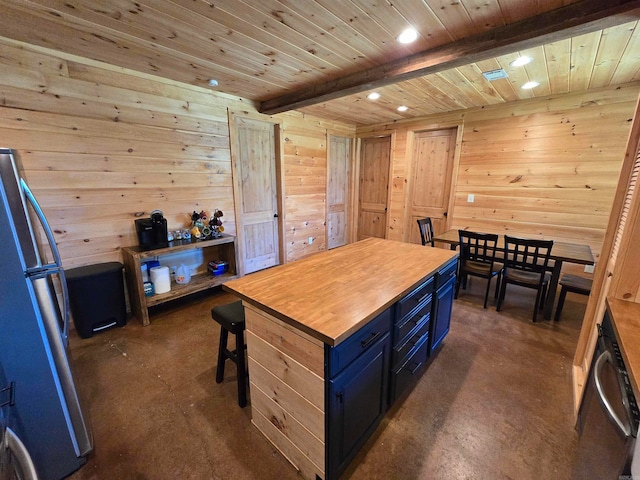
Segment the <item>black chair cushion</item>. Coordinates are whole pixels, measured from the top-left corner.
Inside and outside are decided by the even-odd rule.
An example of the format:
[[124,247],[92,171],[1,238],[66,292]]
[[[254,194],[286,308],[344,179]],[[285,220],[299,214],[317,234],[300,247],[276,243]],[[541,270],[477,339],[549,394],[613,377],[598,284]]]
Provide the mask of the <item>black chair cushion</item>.
[[231,303],[217,306],[211,309],[211,317],[222,326],[221,327],[234,334],[245,329],[245,325],[244,308],[241,301],[237,301]]

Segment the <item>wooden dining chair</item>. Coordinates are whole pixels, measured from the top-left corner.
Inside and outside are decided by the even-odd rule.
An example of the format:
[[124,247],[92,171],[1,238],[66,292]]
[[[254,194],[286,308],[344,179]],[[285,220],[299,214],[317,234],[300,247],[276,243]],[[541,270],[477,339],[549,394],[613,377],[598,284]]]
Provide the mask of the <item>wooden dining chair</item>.
[[422,245],[425,246],[429,244],[434,248],[434,234],[432,222],[430,216],[425,218],[419,219],[417,221],[421,238]]
[[536,322],[537,312],[543,308],[549,282],[551,277],[548,271],[549,260],[553,244],[553,240],[524,239],[505,235],[504,254],[504,267],[496,311],[500,311],[505,297],[507,284],[513,284],[537,290],[532,322]]
[[498,235],[461,230],[459,230],[460,259],[458,275],[455,294],[454,298],[458,298],[459,291],[461,283],[465,289],[468,275],[487,279],[487,283],[484,300],[484,308],[487,308],[488,296],[492,279],[497,276],[495,294],[495,298],[498,298],[499,290],[503,268],[503,264],[496,261],[496,248],[498,240]]

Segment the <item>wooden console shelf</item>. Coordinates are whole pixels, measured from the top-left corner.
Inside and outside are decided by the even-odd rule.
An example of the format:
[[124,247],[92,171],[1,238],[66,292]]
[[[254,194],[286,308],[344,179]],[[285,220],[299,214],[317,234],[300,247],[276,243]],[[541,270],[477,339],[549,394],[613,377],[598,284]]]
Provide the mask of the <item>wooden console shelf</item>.
[[[136,246],[122,248],[124,266],[130,303],[132,312],[144,326],[150,324],[148,309],[153,306],[220,285],[229,280],[237,278],[236,255],[236,237],[224,235],[219,238],[207,240],[180,240],[169,242],[169,247],[149,250]],[[190,282],[186,284],[177,284],[172,281],[171,291],[146,297],[144,291],[141,266],[145,261],[157,258],[161,261],[163,256],[200,248],[203,254],[203,262],[192,276]],[[228,262],[229,266],[228,271],[223,274],[214,276],[207,269],[208,263],[213,260],[222,260]]]

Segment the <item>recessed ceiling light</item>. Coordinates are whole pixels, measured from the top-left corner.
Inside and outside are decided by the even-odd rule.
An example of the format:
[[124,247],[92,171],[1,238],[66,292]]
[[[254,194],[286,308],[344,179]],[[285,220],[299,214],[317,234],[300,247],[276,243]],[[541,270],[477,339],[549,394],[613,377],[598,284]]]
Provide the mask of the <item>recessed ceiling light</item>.
[[414,42],[417,38],[418,34],[416,30],[413,28],[406,28],[397,38],[397,40],[401,43],[406,44]]
[[528,56],[521,56],[515,60],[510,63],[510,65],[516,67],[525,65],[529,63],[533,60],[533,58]]
[[408,110],[408,107],[404,105],[402,105],[398,107],[397,110],[401,112],[404,112]]
[[366,97],[371,100],[376,100],[380,98],[380,94],[376,92],[372,92]]
[[214,79],[210,79],[209,81],[208,79],[208,85],[212,87],[214,87],[218,86],[218,81]]
[[522,89],[532,89],[538,86],[539,86],[539,82],[534,81],[530,81],[521,86]]

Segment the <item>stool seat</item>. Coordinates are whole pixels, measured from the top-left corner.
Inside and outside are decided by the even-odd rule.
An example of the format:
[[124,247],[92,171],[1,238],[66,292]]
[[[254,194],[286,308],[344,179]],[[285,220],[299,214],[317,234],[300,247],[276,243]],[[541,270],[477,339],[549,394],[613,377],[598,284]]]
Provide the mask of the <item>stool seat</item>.
[[[239,406],[244,408],[247,403],[247,390],[248,376],[245,355],[246,344],[244,338],[245,325],[244,308],[241,301],[237,301],[229,304],[221,305],[212,308],[211,313],[212,319],[219,323],[221,328],[218,355],[218,362],[216,370],[216,383],[221,383],[224,378],[224,373],[225,363],[227,359],[233,361],[237,366],[238,402]],[[235,350],[232,351],[227,348],[228,337],[229,333],[235,335]]]
[[561,290],[555,315],[553,320],[558,321],[563,307],[566,295],[569,292],[585,295],[589,295],[592,287],[592,279],[570,274],[564,274],[559,283],[561,286]]
[[244,308],[241,301],[237,301],[229,304],[220,305],[213,308],[211,312],[213,319],[232,334],[236,334],[238,331],[246,329],[245,328]]

